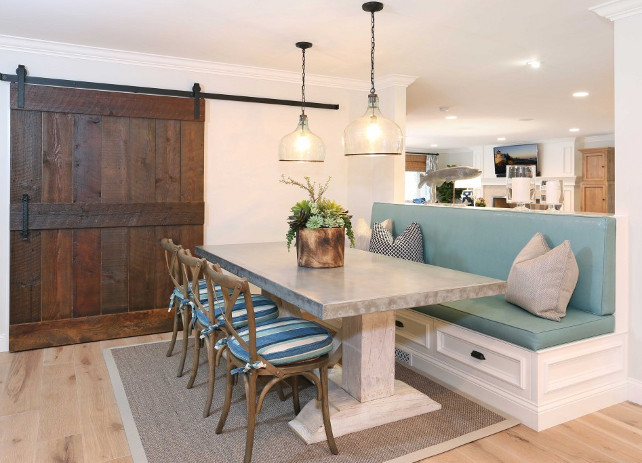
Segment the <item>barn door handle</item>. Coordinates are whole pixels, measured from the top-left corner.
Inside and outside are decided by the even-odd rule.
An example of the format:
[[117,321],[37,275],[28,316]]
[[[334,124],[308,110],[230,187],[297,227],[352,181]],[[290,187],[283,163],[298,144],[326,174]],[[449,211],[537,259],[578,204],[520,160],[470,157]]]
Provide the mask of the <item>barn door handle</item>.
[[28,240],[30,234],[29,229],[29,224],[28,203],[30,198],[28,194],[22,194],[22,227],[21,236],[24,241]]

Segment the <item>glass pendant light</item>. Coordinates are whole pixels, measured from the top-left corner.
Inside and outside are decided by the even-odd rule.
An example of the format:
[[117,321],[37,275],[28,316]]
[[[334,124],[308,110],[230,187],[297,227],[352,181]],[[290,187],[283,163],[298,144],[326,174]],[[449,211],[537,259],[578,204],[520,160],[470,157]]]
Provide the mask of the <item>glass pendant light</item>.
[[368,98],[368,107],[363,116],[349,124],[344,131],[344,148],[346,156],[359,155],[401,155],[403,151],[403,134],[400,127],[393,121],[384,117],[379,108],[379,99],[374,87],[374,72],[375,26],[374,13],[383,10],[383,4],[379,2],[367,2],[362,5],[363,10],[371,13],[371,89]]
[[279,161],[286,161],[320,162],[324,161],[325,155],[325,147],[321,138],[311,132],[308,125],[308,119],[305,113],[305,50],[312,47],[312,43],[306,42],[297,42],[295,46],[302,50],[302,98],[301,113],[297,127],[293,132],[286,135],[281,139],[279,150]]

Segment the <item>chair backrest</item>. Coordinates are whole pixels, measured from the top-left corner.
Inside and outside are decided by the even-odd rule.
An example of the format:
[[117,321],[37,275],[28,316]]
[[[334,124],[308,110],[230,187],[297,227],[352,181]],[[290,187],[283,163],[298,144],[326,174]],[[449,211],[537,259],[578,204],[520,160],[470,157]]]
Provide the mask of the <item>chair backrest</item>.
[[184,298],[187,298],[187,292],[183,293],[183,287],[184,282],[182,278],[178,260],[178,252],[182,249],[181,245],[175,244],[171,238],[162,238],[160,244],[165,253],[165,257],[168,273],[175,288],[182,292]]
[[[225,325],[225,330],[229,336],[233,336],[239,343],[249,354],[250,363],[254,363],[260,360],[267,365],[270,363],[257,354],[256,333],[256,325],[254,309],[249,284],[247,280],[233,275],[223,274],[219,266],[206,261],[204,272],[207,284],[210,308],[216,304],[224,315]],[[245,306],[247,313],[248,326],[241,329],[248,330],[248,343],[239,335],[232,322],[232,312],[235,304],[240,296],[244,297]],[[224,304],[216,300],[217,294],[214,290],[216,285],[220,286]]]
[[210,323],[214,323],[214,311],[210,314],[209,308],[201,303],[200,296],[199,281],[202,277],[206,261],[203,259],[192,256],[189,250],[180,249],[177,255],[184,283],[184,290],[195,307],[209,315]]

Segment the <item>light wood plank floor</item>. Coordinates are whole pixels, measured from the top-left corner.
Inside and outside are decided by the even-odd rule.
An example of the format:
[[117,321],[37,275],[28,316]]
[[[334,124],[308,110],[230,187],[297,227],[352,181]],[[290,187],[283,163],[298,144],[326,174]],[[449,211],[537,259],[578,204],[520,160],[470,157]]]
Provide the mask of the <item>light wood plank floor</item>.
[[[0,353],[0,463],[40,463],[53,462],[76,463],[132,463],[131,456],[102,354],[102,348],[169,339],[169,333],[16,353]],[[426,460],[431,463],[543,462],[642,462],[642,406],[626,402],[539,433],[521,425]]]

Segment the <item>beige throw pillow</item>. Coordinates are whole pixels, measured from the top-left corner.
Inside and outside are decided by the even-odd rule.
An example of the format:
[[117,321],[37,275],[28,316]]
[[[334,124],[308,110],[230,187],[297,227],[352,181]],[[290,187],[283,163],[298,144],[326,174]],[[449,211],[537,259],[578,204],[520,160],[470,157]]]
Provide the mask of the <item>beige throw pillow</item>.
[[[369,224],[362,218],[358,218],[353,230],[355,238],[355,248],[362,250],[369,251],[370,243],[372,234],[372,230]],[[393,223],[393,219],[387,219],[380,223],[386,230],[392,233]]]
[[559,321],[565,316],[568,304],[577,283],[579,272],[577,263],[568,240],[551,250],[541,233],[537,233],[515,258],[508,277],[506,296],[507,301],[543,318]]

